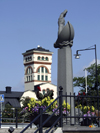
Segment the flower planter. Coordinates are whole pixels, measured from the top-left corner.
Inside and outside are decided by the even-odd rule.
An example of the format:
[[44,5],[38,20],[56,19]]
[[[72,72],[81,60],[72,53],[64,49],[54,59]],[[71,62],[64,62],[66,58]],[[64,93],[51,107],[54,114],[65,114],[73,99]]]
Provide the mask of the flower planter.
[[83,121],[81,122],[81,126],[88,126],[92,124],[92,120],[88,118],[87,118],[83,119]]
[[[51,117],[48,121],[49,122],[45,122],[47,123],[42,127],[51,127],[55,121],[56,121],[59,116],[60,115],[57,116],[55,115]],[[42,117],[42,125],[43,123],[43,122],[51,115],[47,114],[43,114]],[[33,114],[35,115],[31,115],[30,118],[31,121],[37,117],[39,115],[37,114]],[[39,118],[33,123],[36,125],[40,124],[39,123]],[[56,125],[57,125],[57,124],[56,123]]]

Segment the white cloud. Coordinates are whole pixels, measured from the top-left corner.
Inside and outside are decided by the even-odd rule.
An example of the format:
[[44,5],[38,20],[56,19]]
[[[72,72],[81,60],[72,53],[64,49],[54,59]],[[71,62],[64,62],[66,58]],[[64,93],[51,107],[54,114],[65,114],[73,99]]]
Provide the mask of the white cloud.
[[[81,69],[75,74],[74,73],[74,77],[80,77],[85,76],[85,72],[83,70],[88,67],[92,65],[90,64],[94,64],[95,62],[95,58],[94,60],[89,63],[89,64],[85,66]],[[98,58],[97,60],[97,64],[100,64],[100,60]]]
[[[90,65],[85,66],[83,69],[88,67],[92,65],[90,64],[94,64],[95,63],[95,59],[88,64]],[[98,58],[97,60],[97,64],[100,64],[100,60]]]

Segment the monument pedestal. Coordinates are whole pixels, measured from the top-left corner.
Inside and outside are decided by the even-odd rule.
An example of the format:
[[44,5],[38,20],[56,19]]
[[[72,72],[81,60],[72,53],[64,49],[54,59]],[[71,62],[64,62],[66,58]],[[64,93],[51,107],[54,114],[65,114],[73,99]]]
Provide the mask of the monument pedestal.
[[[72,61],[72,53],[70,45],[65,46],[67,47],[63,47],[60,49],[58,49],[58,71],[57,80],[58,78],[57,85],[58,90],[60,85],[61,86],[63,87],[63,93],[65,96],[67,91],[67,95],[70,95],[70,91],[72,96],[73,94],[73,76]],[[71,105],[71,116],[74,116],[74,99],[75,98],[71,97],[71,104],[70,101],[70,97],[67,97],[67,102]],[[74,118],[71,119],[71,124],[74,124]],[[63,100],[66,99],[66,98],[63,98]],[[59,93],[59,90],[58,91]]]
[[[62,86],[63,88],[63,94],[66,94],[66,91],[69,96],[70,92],[73,94],[73,78],[72,63],[72,53],[71,48],[69,45],[65,47],[63,47],[60,49],[58,49],[58,72],[57,79],[58,79],[57,83],[58,81],[57,85],[59,89],[59,86]],[[68,101],[69,103],[69,100]]]

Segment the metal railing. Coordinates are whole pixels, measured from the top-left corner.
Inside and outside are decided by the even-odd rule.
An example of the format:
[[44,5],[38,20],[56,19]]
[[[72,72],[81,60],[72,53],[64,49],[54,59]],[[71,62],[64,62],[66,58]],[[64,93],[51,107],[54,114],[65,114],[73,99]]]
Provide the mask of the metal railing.
[[[53,117],[58,110],[59,110],[59,114],[57,118],[52,124],[45,132],[47,133],[52,130],[53,127],[57,125],[59,127],[63,127],[64,124],[71,125],[71,120],[75,120],[74,121],[73,125],[77,125],[76,124],[80,125],[84,125],[86,121],[87,124],[90,119],[93,122],[98,124],[99,127],[100,125],[100,110],[99,112],[100,103],[98,106],[97,102],[99,102],[100,98],[100,96],[90,96],[86,94],[84,95],[80,95],[76,96],[74,92],[74,94],[67,94],[67,92],[64,96],[63,93],[62,88],[60,88],[59,95],[50,105],[43,110],[42,108],[39,108],[39,115],[32,120],[20,133],[22,133],[28,129],[28,127],[32,128],[32,124],[35,123],[36,120],[39,119],[39,123],[38,127],[34,133],[38,133],[37,132],[41,133],[43,132],[43,128],[48,121]],[[44,121],[43,120],[43,114],[57,101],[59,101],[59,105],[57,109]],[[16,108],[15,113],[15,117],[13,118],[4,118],[1,116],[0,115],[0,120],[2,119],[10,119],[14,120],[14,124],[16,125],[16,128],[18,128],[18,122],[19,118],[18,115],[18,111]],[[70,110],[68,110],[67,104],[66,105],[66,113],[64,116],[62,111],[63,109],[62,104],[64,99],[66,103],[68,103],[69,101],[70,106]],[[93,111],[92,107],[96,109],[94,110],[98,110],[97,111],[96,115],[91,115],[92,110]],[[90,115],[84,116],[84,114],[88,112],[89,111],[90,111]],[[2,125],[1,120],[0,122],[0,129],[1,127],[1,123]],[[67,116],[67,111],[69,111],[69,114]],[[86,107],[85,111],[84,113],[84,109]],[[72,104],[74,105],[72,108]],[[77,113],[76,111],[77,109]]]
[[[6,110],[6,113],[5,110],[1,111],[0,109],[0,129],[2,125],[15,125],[15,126],[17,129],[20,121],[20,124],[24,124],[25,120],[25,119],[19,116],[20,113],[16,107],[15,111],[13,111],[11,112]],[[4,115],[5,113],[6,115],[7,116]],[[13,114],[13,115],[12,116],[12,114]]]
[[[70,108],[71,106],[71,99],[73,99],[74,104],[74,108],[71,108],[70,109],[70,114],[63,117],[66,119],[65,124],[69,124],[67,122],[67,119],[71,119],[68,121],[70,121],[69,125],[70,124],[71,125],[71,121],[72,117],[74,120],[74,124],[72,125],[76,125],[76,124],[80,125],[84,125],[86,126],[85,122],[85,118],[87,120],[87,124],[89,120],[93,122],[98,124],[99,127],[100,125],[100,110],[99,112],[100,103],[99,105],[96,103],[99,103],[100,97],[100,96],[90,96],[86,94],[84,95],[80,95],[76,96],[74,92],[74,94],[69,93],[71,94],[67,95],[67,93],[64,95],[61,96],[66,98],[65,99],[66,103],[67,103],[69,97],[70,104]],[[72,109],[73,111],[73,113],[71,113]],[[77,108],[77,113],[76,111]],[[94,112],[93,110],[94,108]],[[97,110],[97,114],[96,112]],[[93,116],[92,114],[93,112]],[[67,109],[66,110],[67,112]]]
[[[87,94],[83,95],[76,96],[74,92],[74,94],[69,93],[71,94],[67,95],[67,92],[64,96],[62,93],[62,88],[60,88],[59,95],[44,111],[40,108],[39,113],[40,113],[36,118],[32,120],[30,124],[19,133],[22,133],[27,130],[28,127],[32,125],[32,123],[34,123],[39,117],[39,126],[37,130],[34,132],[37,133],[39,130],[39,133],[42,133],[43,131],[43,127],[47,121],[51,120],[50,119],[55,113],[59,108],[59,116],[58,118],[52,125],[49,129],[44,132],[48,133],[52,128],[53,127],[58,123],[59,128],[60,127],[63,127],[63,124],[69,124],[71,125],[71,119],[74,119],[74,121],[73,125],[77,124],[82,125],[84,125],[85,121],[86,118],[87,124],[89,120],[94,120],[95,124],[98,120],[98,126],[100,126],[100,117],[99,106],[97,106],[97,102],[99,102],[100,96],[88,96]],[[52,105],[54,105],[52,104],[56,101],[59,100],[59,106],[52,114],[48,119],[47,117],[47,120],[43,122],[42,119],[43,119],[42,116],[45,111]],[[70,107],[70,111],[69,115],[65,115],[63,115],[62,110],[62,106],[63,98],[65,99],[66,103],[68,102],[66,101],[69,101]],[[92,107],[96,109],[97,111],[98,109],[98,111],[97,115],[91,116],[93,115],[88,116],[84,116],[84,108],[85,107],[88,109],[85,110],[86,112],[90,111],[90,115],[92,111]],[[72,101],[74,106],[75,107],[71,107]],[[79,106],[80,106],[81,103],[82,109],[80,110]],[[67,104],[66,104],[66,114],[67,114]],[[77,114],[76,111],[76,105],[77,107]],[[80,113],[81,112],[81,115],[79,115]],[[89,108],[87,107],[91,107]],[[68,122],[69,119],[69,123]]]
[[[29,125],[20,132],[21,133],[22,133],[28,129],[28,127],[31,127],[32,123],[34,123],[39,117],[39,128],[33,133],[37,133],[39,130],[39,133],[42,133],[43,131],[43,127],[46,123],[47,122],[51,119],[50,118],[57,112],[58,108],[60,112],[58,118],[52,125],[49,129],[45,131],[47,133],[59,122],[58,126],[61,127],[63,126],[62,119],[62,90],[59,91],[59,96],[47,107],[46,107],[44,111],[42,108],[39,108],[39,114],[36,118],[31,121]],[[46,119],[43,123],[42,117],[43,113],[48,109],[49,109],[50,105],[51,107],[55,101],[56,101],[59,100],[59,107]]]

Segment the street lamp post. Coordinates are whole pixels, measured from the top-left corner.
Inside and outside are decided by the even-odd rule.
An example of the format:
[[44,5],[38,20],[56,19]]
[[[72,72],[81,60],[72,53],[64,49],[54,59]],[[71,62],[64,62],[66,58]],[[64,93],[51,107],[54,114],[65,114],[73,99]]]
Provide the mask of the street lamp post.
[[[80,58],[80,54],[77,53],[80,51],[91,50],[95,50],[95,68],[96,78],[96,82],[95,86],[97,90],[97,97],[98,95],[98,83],[97,70],[97,57],[96,48],[96,44],[86,49],[81,49],[76,51],[76,54],[74,54],[75,58],[78,59]],[[97,108],[99,108],[99,100],[97,100]]]
[[85,67],[85,77],[86,89],[86,95],[87,93],[87,71]]

